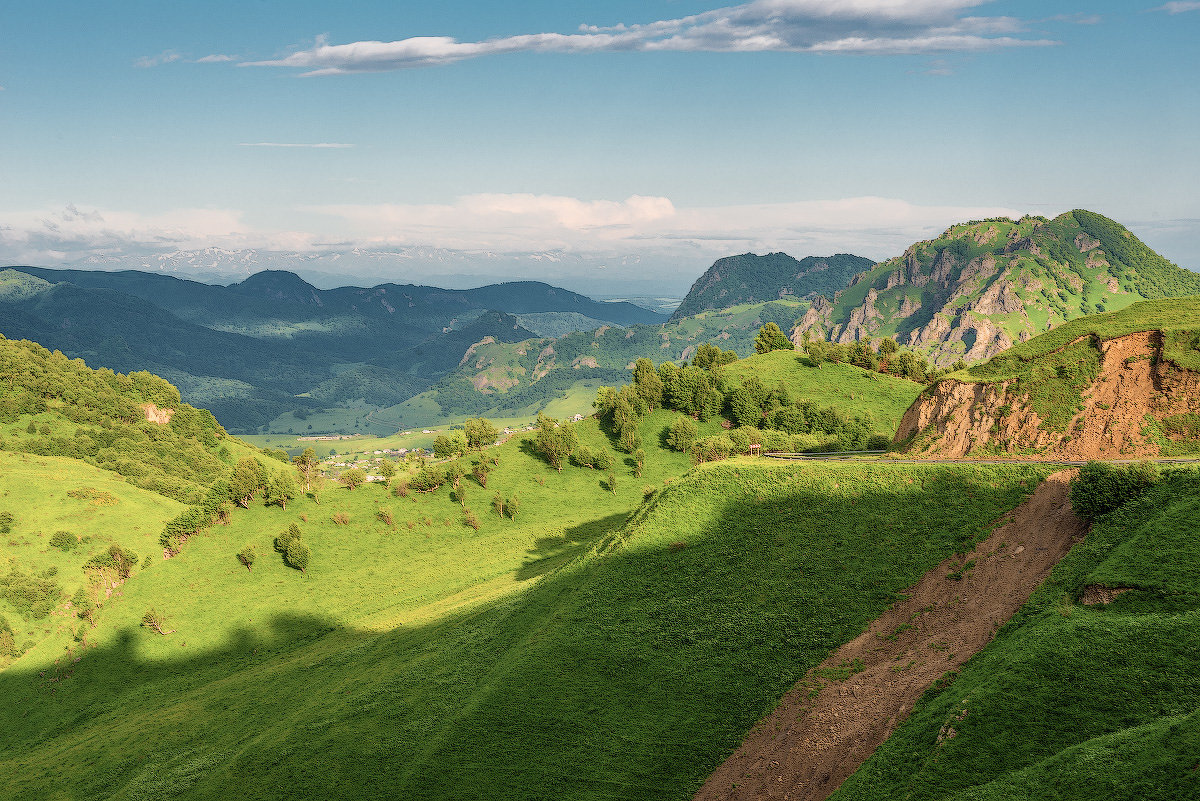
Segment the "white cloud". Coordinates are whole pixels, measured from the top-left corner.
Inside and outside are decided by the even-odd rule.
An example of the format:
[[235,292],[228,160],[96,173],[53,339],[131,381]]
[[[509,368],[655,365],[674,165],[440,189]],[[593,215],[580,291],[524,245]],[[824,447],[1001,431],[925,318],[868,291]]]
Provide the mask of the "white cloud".
[[483,56],[520,52],[581,53],[603,51],[683,51],[738,52],[771,51],[891,55],[919,53],[974,52],[1004,48],[1053,45],[1053,41],[1020,37],[1027,26],[1013,17],[971,17],[963,13],[990,0],[756,0],[690,16],[642,24],[606,26],[582,25],[576,34],[536,33],[464,43],[448,36],[423,36],[388,42],[366,40],[333,46],[320,36],[314,46],[275,60],[243,62],[240,66],[273,66],[303,69],[306,76],[386,71],[440,65]]
[[784,251],[799,256],[849,251],[878,259],[898,254],[910,243],[936,235],[954,222],[996,216],[1020,216],[1020,210],[1001,207],[923,206],[896,199],[871,197],[765,204],[679,208],[669,198],[637,195],[618,201],[526,194],[475,194],[440,204],[329,205],[295,210],[315,221],[305,232],[260,230],[246,223],[239,212],[226,209],[178,209],[151,215],[70,205],[60,209],[0,216],[0,264],[62,264],[90,257],[123,257],[211,248],[306,252],[352,249],[436,248],[462,252],[531,253],[558,251],[579,255],[656,260],[682,275],[701,270],[717,257],[744,252]]
[[223,54],[210,54],[194,60],[192,63],[202,64],[209,63],[219,63],[232,62],[238,60],[235,56]]
[[354,144],[344,143],[289,143],[267,142],[256,142],[254,143],[239,143],[239,146],[246,147],[292,148],[340,149],[354,148]]
[[1172,15],[1193,11],[1200,10],[1200,0],[1177,0],[1172,2],[1168,2],[1162,6],[1158,7],[1152,10],[1159,11],[1164,11]]
[[62,209],[36,211],[0,217],[0,264],[59,264],[90,256],[119,256],[175,249],[195,249],[217,244],[232,248],[304,249],[312,242],[307,234],[260,232],[245,224],[237,211],[222,209],[175,209],[152,215],[116,210],[82,209],[69,203]]
[[134,63],[134,67],[145,68],[149,68],[175,62],[182,59],[182,55],[173,50],[166,50],[154,56],[145,56],[137,59]]
[[733,206],[677,208],[668,198],[633,196],[623,201],[586,201],[568,197],[520,194],[468,195],[448,204],[414,205],[330,205],[308,209],[341,221],[350,239],[371,246],[421,245],[460,250],[524,251],[549,250],[625,253],[667,252],[696,254],[699,259],[736,252],[782,250],[798,255],[846,251],[879,257],[894,255],[912,242],[940,232],[956,221],[996,216],[1020,216],[1021,211],[1002,207],[919,206],[902,200],[872,197]]

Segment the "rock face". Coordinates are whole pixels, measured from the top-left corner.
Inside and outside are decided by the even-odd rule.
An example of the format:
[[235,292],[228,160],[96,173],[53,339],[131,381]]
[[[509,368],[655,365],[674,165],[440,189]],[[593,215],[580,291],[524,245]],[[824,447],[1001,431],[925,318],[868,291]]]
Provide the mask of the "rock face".
[[1161,447],[1147,427],[1147,416],[1160,421],[1171,416],[1200,413],[1200,373],[1184,370],[1163,359],[1161,333],[1148,330],[1099,343],[1100,370],[1096,378],[1082,393],[1083,407],[1063,431],[1047,430],[1027,399],[1018,393],[1014,382],[977,383],[943,380],[921,396],[903,416],[895,442],[909,442],[908,451],[924,455],[957,458],[989,452],[1076,460],[1096,458],[1136,458],[1160,456]]
[[1200,276],[1166,262],[1118,224],[1090,212],[1074,211],[1050,220],[1038,217],[992,219],[953,226],[936,239],[914,244],[900,256],[878,264],[827,304],[815,303],[792,332],[792,341],[802,341],[804,334],[842,344],[883,336],[894,337],[900,344],[927,350],[934,365],[946,367],[959,359],[982,361],[1072,318],[1105,310],[1109,302],[1124,307],[1130,300],[1200,293]]

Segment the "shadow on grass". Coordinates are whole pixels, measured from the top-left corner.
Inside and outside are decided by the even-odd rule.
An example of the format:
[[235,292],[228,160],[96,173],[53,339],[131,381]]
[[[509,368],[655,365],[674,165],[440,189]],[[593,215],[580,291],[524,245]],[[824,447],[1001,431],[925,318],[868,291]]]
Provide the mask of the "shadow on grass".
[[[1038,469],[872,468],[829,472],[788,467],[749,470],[732,466],[705,471],[640,512],[629,541],[588,558],[590,546],[621,528],[624,515],[608,515],[535,543],[524,576],[539,579],[517,594],[431,622],[378,633],[337,626],[321,618],[279,613],[266,631],[232,630],[225,645],[199,653],[175,646],[189,635],[184,626],[165,640],[146,629],[125,630],[115,641],[57,666],[9,669],[0,675],[0,768],[10,799],[45,798],[53,789],[69,797],[535,799],[539,798],[686,799],[787,689],[832,649],[857,635],[927,569],[951,553],[964,525],[980,530],[1021,499],[1014,476],[1033,477]],[[905,474],[931,480],[904,483]]]
[[517,571],[516,581],[524,581],[542,576],[571,561],[589,550],[603,538],[621,527],[627,518],[626,513],[617,513],[566,529],[561,536],[538,538],[529,552],[528,561]]

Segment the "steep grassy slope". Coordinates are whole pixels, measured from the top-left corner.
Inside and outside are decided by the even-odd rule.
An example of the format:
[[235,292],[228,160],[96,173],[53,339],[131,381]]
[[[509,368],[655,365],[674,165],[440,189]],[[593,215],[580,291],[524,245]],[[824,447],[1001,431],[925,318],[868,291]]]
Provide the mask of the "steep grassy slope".
[[[572,467],[554,472],[517,440],[493,452],[500,460],[484,489],[466,480],[465,504],[480,515],[479,531],[462,526],[462,509],[446,490],[397,498],[378,486],[325,492],[282,508],[254,506],[187,543],[181,555],[135,575],[88,636],[91,647],[54,666],[25,657],[0,675],[0,766],[10,797],[39,798],[50,784],[75,797],[249,797],[570,798],[686,798],[780,694],[833,646],[853,636],[928,566],[975,538],[1037,483],[1041,468],[795,467],[736,461],[698,469],[663,489],[664,481],[687,467],[684,457],[651,446],[643,477],[620,463],[614,493],[600,472]],[[269,542],[293,521],[314,551],[307,574],[285,568]],[[516,521],[488,510],[494,493],[522,499]],[[169,637],[136,626],[149,606],[165,614]],[[672,416],[660,411],[642,423],[648,444]],[[247,543],[256,545],[260,558],[249,572],[233,558]],[[578,429],[582,440],[600,447],[607,441],[591,421]],[[661,489],[639,509],[644,483]]]
[[[854,799],[1190,799],[1200,796],[1197,756],[1200,750],[1200,654],[1195,645],[1200,621],[1200,551],[1194,534],[1200,523],[1200,476],[1190,470],[1177,472],[1148,495],[1096,523],[1087,539],[1063,560],[1047,582],[991,645],[941,688],[928,694],[906,724],[832,797],[838,801]],[[1095,592],[1097,587],[1124,588],[1120,597]]]
[[954,225],[936,239],[915,244],[902,255],[879,264],[831,303],[820,300],[801,322],[796,335],[806,330],[843,343],[877,336],[894,336],[903,344],[929,349],[935,363],[945,366],[964,356],[969,361],[979,361],[1083,314],[1116,310],[1139,300],[1200,294],[1200,275],[1175,266],[1152,251],[1121,225],[1091,212],[1076,210],[1054,218],[1026,217],[1017,221],[1001,218]]
[[749,253],[717,260],[693,285],[671,319],[678,320],[711,309],[721,309],[736,305],[769,301],[789,296],[808,299],[822,296],[829,300],[848,285],[855,276],[873,267],[875,263],[868,259],[847,254],[824,257],[811,256],[798,260],[784,253],[773,253],[761,256]]
[[904,417],[896,438],[917,452],[957,455],[982,452],[1037,453],[1079,458],[1103,457],[1176,456],[1200,452],[1200,297],[1141,302],[1119,312],[1083,317],[1006,351],[986,363],[955,373],[927,390]]

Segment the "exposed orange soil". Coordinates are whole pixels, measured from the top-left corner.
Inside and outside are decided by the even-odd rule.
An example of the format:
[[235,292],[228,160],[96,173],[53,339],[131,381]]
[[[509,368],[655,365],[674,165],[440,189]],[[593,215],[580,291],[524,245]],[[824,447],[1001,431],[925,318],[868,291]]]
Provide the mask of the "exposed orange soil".
[[[1068,498],[1069,482],[1075,471],[1064,471],[1051,475],[1027,501],[1007,515],[1003,524],[963,559],[947,559],[906,592],[907,597],[870,625],[867,631],[835,652],[784,697],[776,710],[755,727],[734,754],[717,769],[694,798],[698,801],[769,799],[808,800],[825,798],[859,767],[907,716],[918,698],[945,673],[958,668],[992,639],[996,630],[1016,612],[1057,563],[1086,532],[1086,525],[1072,513]],[[860,671],[841,681],[821,677],[845,665]],[[961,580],[947,577],[960,571]],[[954,737],[951,727],[942,736]]]
[[1100,371],[1095,381],[1082,393],[1083,409],[1063,432],[1046,431],[1024,398],[1015,397],[1009,392],[1011,381],[989,384],[944,381],[914,403],[902,419],[895,441],[901,442],[921,431],[931,438],[931,447],[919,453],[930,456],[961,457],[996,440],[1018,449],[1038,449],[1037,458],[1089,459],[1094,458],[1145,458],[1159,455],[1159,446],[1142,433],[1147,415],[1160,419],[1172,415],[1200,411],[1200,375],[1161,361],[1161,333],[1147,330],[1108,340],[1100,344]]

